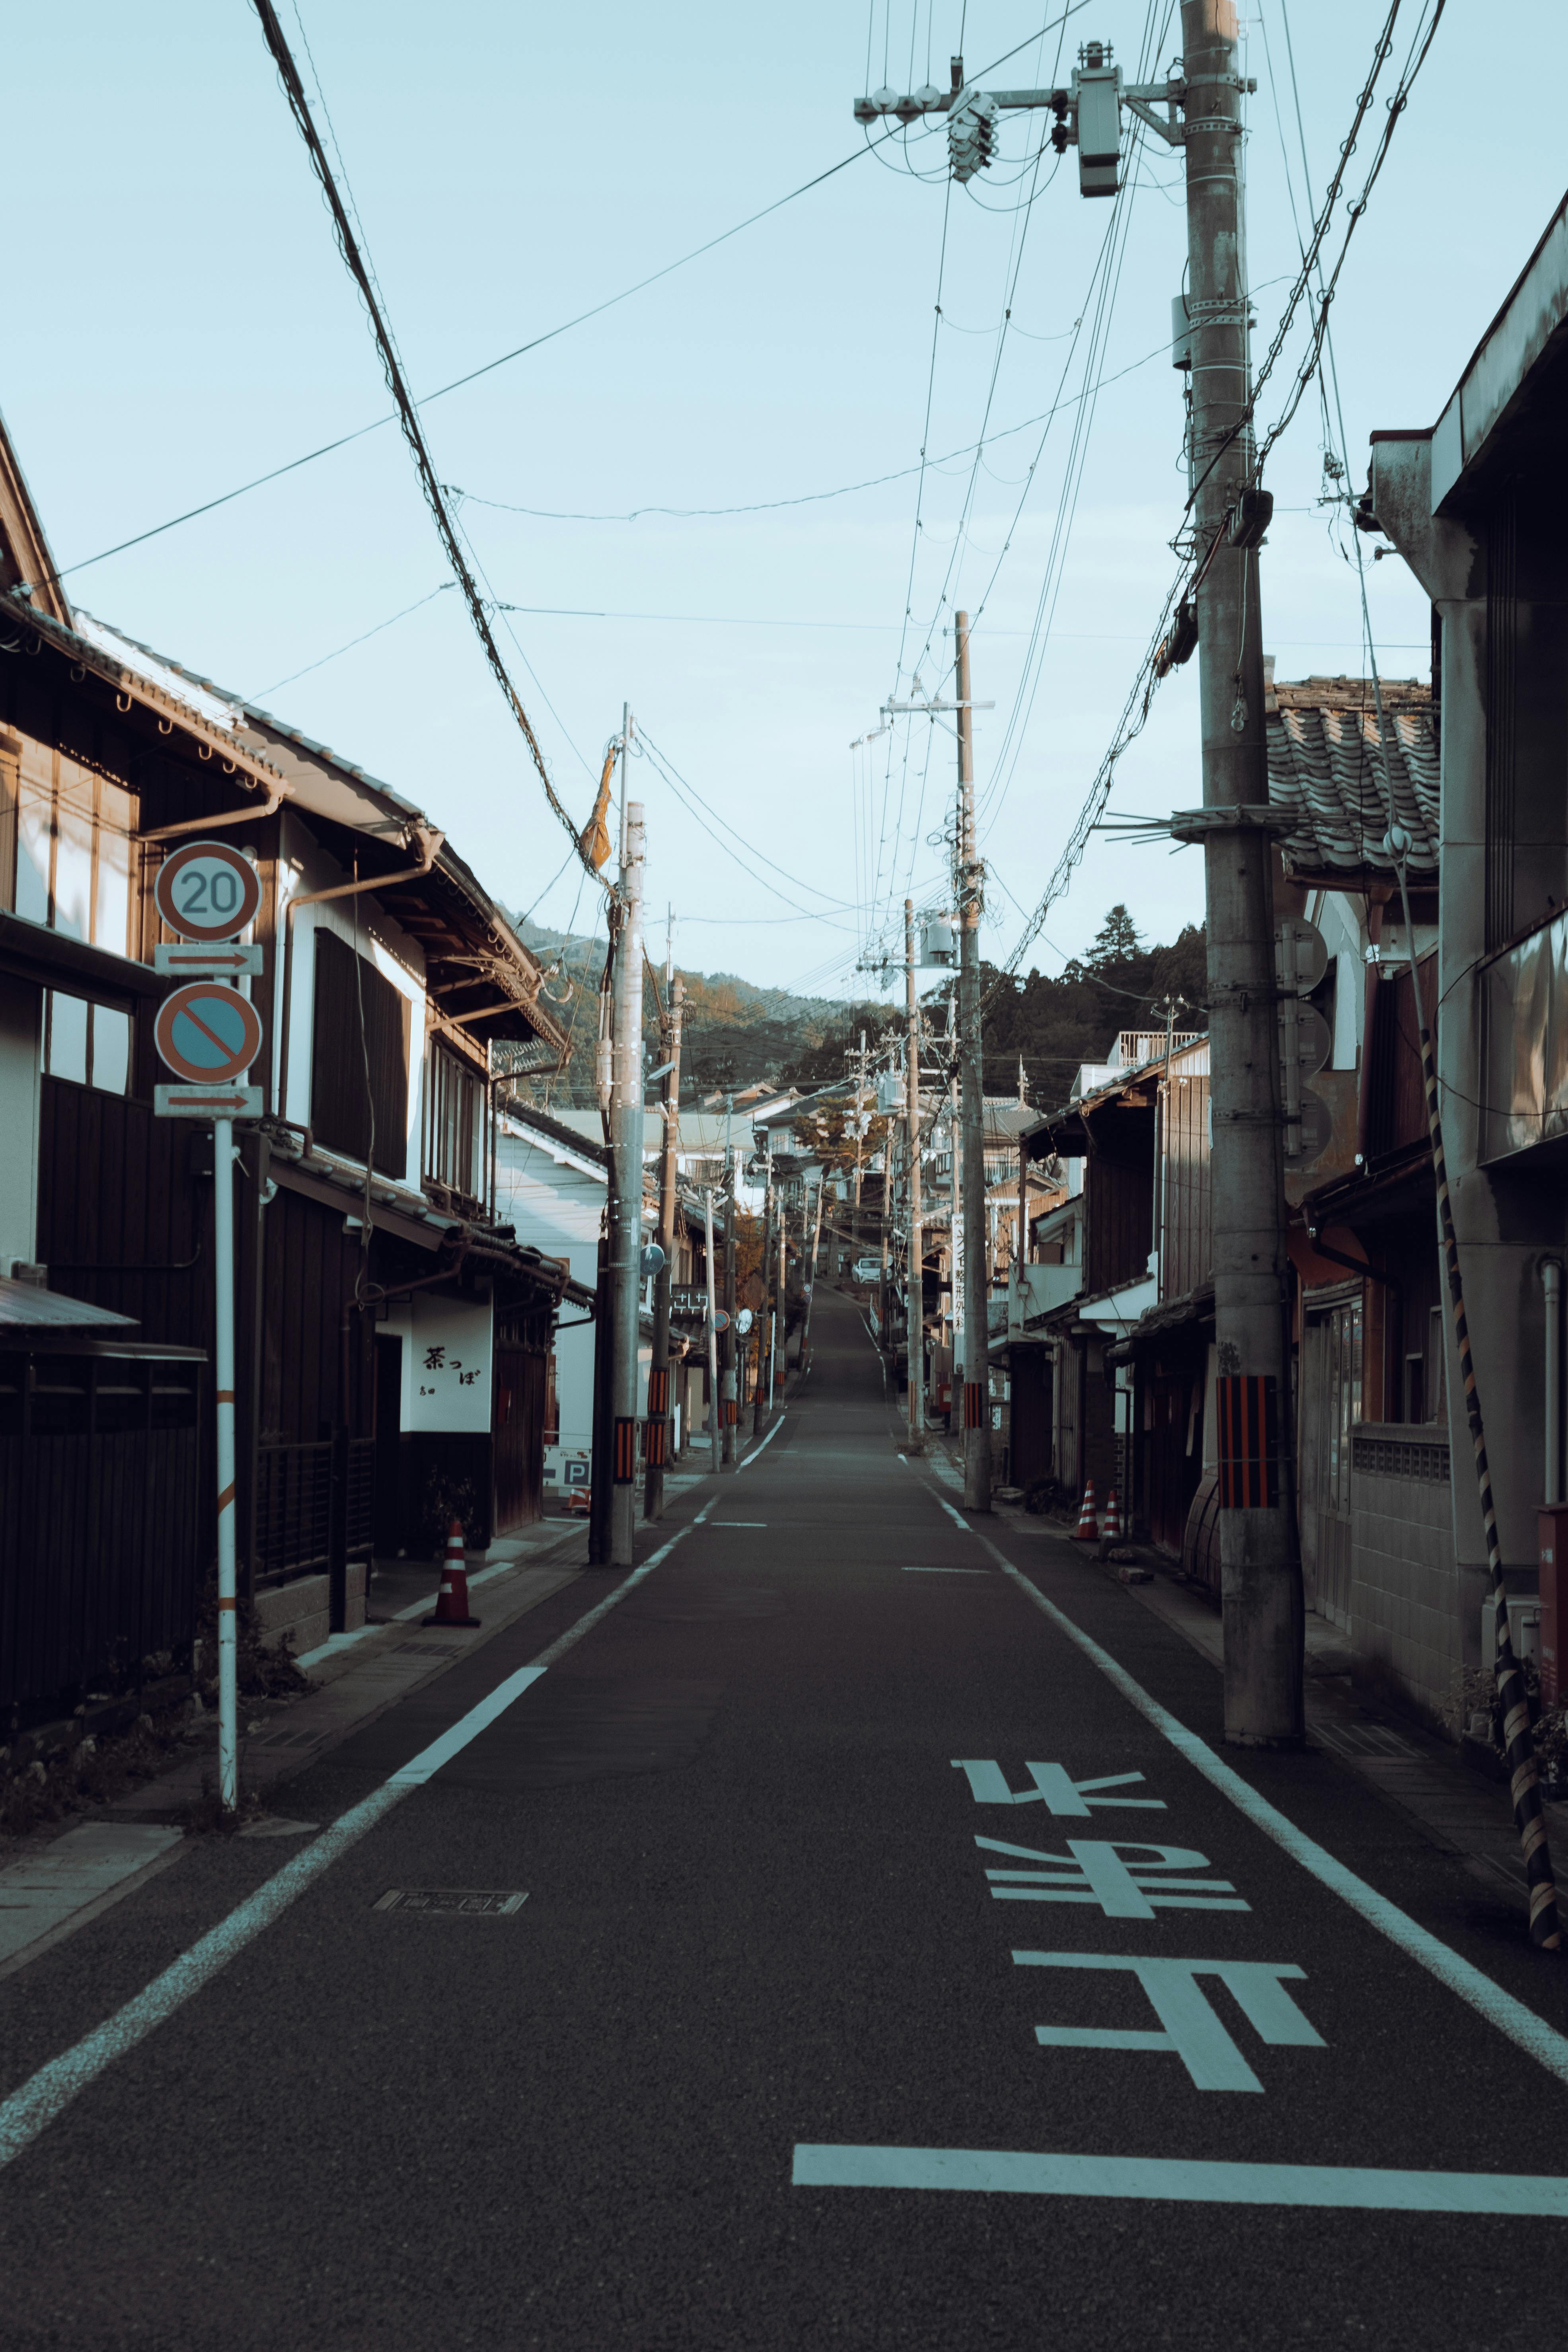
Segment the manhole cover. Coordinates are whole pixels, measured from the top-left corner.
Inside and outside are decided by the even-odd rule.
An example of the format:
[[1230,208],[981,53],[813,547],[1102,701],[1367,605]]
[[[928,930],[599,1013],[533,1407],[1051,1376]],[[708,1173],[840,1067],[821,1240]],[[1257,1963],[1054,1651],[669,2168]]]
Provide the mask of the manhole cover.
[[500,1890],[416,1889],[412,1890],[387,1890],[372,1907],[378,1911],[398,1911],[426,1916],[506,1916],[517,1912],[528,1898],[526,1892]]

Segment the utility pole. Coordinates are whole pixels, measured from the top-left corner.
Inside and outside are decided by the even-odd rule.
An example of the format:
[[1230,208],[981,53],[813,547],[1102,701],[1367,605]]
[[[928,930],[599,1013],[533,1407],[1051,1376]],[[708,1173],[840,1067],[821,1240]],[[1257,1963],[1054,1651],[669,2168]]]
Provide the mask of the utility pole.
[[852,1238],[852,1265],[858,1262],[861,1235],[861,1219],[865,1078],[867,1056],[867,1034],[863,1026],[859,1033],[859,1045],[856,1061],[856,1145],[853,1181]]
[[723,1339],[721,1421],[722,1429],[722,1462],[733,1468],[737,1454],[738,1413],[737,1378],[738,1335],[736,1331],[737,1280],[735,1228],[736,1202],[735,1160],[728,1139],[731,1097],[727,1097],[725,1164],[726,1196],[723,1265],[723,1304],[727,1320]]
[[630,1567],[634,1560],[641,1286],[643,1143],[644,1127],[642,1040],[644,974],[643,908],[645,846],[643,807],[626,798],[630,724],[629,708],[625,714],[622,758],[623,813],[619,921],[616,964],[612,1112],[613,1200],[611,1268],[614,1299],[612,1566]]
[[710,1185],[704,1188],[704,1255],[706,1291],[709,1391],[709,1429],[712,1472],[717,1475],[721,1468],[721,1400],[716,1320],[714,1252],[713,1192]]
[[913,901],[905,899],[905,941],[907,1037],[906,1122],[908,1157],[909,1230],[907,1342],[908,1453],[915,1455],[924,1452],[923,1235],[921,1219],[920,1137],[920,1011],[916,973]]
[[1258,557],[1244,491],[1255,448],[1246,417],[1249,391],[1247,290],[1240,276],[1244,240],[1238,166],[1241,135],[1237,24],[1232,0],[1182,0],[1192,353],[1191,457],[1196,490],[1193,519],[1200,548],[1215,548],[1196,587],[1204,799],[1213,1154],[1211,1167],[1217,1352],[1226,1738],[1244,1745],[1296,1745],[1303,1735],[1303,1597],[1298,1542],[1282,1454],[1289,1443],[1289,1312],[1269,832],[1258,820],[1268,808]]
[[768,1305],[771,1287],[774,1201],[772,1153],[772,1129],[766,1133],[766,1179],[763,1245],[760,1265],[762,1286],[762,1301],[757,1312],[757,1375],[753,1401],[753,1434],[761,1434],[764,1427],[766,1408],[763,1378],[763,1357],[768,1336]]
[[679,1112],[684,983],[677,975],[669,980],[668,1011],[664,1028],[665,1064],[662,1072],[661,1116],[663,1124],[658,1240],[665,1260],[655,1278],[653,1341],[650,1369],[644,1516],[649,1521],[662,1517],[665,1468],[668,1458],[672,1423],[668,1408],[670,1299],[673,1271],[679,1133]]
[[989,1290],[986,1238],[984,1074],[979,939],[984,871],[976,850],[969,620],[965,612],[955,614],[959,809],[957,893],[960,922],[959,1034],[962,1153],[954,1152],[955,1179],[962,1155],[963,1209],[964,1505],[970,1510],[989,1511],[991,1505],[992,1459],[989,1391]]
[[962,58],[952,59],[952,91],[877,92],[854,106],[861,123],[947,112],[952,176],[964,182],[987,165],[998,110],[1050,108],[1057,152],[1078,145],[1081,194],[1114,197],[1121,177],[1122,109],[1173,147],[1185,147],[1189,286],[1183,303],[1183,336],[1191,352],[1191,522],[1198,571],[1193,599],[1199,661],[1204,807],[1172,828],[1205,845],[1214,1145],[1212,1162],[1226,1738],[1243,1745],[1296,1746],[1303,1736],[1303,1595],[1289,1475],[1289,1343],[1282,1121],[1258,552],[1273,502],[1254,482],[1239,153],[1242,92],[1234,0],[1182,0],[1182,63],[1163,84],[1127,85],[1106,44],[1087,41],[1069,89],[983,91],[965,83]]

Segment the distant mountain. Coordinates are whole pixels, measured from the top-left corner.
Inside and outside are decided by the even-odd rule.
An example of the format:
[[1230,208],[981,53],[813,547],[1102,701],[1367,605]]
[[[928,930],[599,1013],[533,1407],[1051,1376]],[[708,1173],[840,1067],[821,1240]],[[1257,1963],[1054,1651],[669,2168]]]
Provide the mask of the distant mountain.
[[[816,1066],[825,1046],[853,1029],[859,1009],[841,999],[797,996],[784,989],[760,987],[731,972],[706,974],[678,967],[685,990],[682,1062],[683,1100],[724,1087],[741,1088],[755,1081],[773,1083],[795,1075],[796,1065]],[[520,919],[515,924],[523,943],[548,963],[559,963],[558,974],[546,984],[551,997],[559,1000],[570,982],[570,1003],[555,1003],[555,1014],[570,1027],[571,1053],[567,1070],[530,1083],[535,1098],[587,1108],[595,1101],[595,1050],[598,1031],[597,989],[605,954],[603,939],[583,939]],[[651,988],[645,994],[649,1067],[658,1061],[657,1016]],[[886,1008],[867,1006],[868,1022]]]

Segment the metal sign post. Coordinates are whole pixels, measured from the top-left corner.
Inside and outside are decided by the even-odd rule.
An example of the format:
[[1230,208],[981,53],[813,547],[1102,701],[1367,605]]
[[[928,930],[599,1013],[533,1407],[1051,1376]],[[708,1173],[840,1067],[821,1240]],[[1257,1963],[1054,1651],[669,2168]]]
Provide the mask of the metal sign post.
[[233,981],[258,968],[255,950],[233,946],[235,936],[255,919],[261,893],[251,862],[225,842],[199,841],[182,845],[160,868],[153,898],[164,924],[192,944],[157,950],[158,968],[190,976],[160,1004],[153,1026],[157,1051],[180,1083],[155,1087],[155,1115],[212,1118],[214,1136],[215,1339],[219,1795],[224,1812],[234,1813],[238,1803],[235,1412],[234,1118],[261,1115],[261,1089],[241,1082],[263,1045],[261,1019]]

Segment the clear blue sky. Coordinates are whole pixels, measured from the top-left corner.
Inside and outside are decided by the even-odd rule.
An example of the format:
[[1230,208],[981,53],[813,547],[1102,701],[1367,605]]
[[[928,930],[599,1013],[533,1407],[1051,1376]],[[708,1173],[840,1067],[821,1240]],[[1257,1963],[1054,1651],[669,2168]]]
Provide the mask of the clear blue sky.
[[[866,922],[938,877],[953,749],[924,721],[857,788],[850,745],[893,688],[911,558],[917,481],[729,518],[558,520],[500,511],[501,504],[595,515],[792,499],[941,457],[976,439],[994,366],[990,429],[1021,424],[1081,381],[1090,288],[1111,208],[1079,198],[1074,158],[1027,196],[1026,118],[1011,118],[1000,168],[947,201],[939,143],[861,160],[687,269],[426,410],[437,460],[498,598],[546,611],[516,615],[519,680],[564,798],[583,811],[625,698],[655,743],[742,836],[839,900],[878,905],[802,922],[787,902],[821,903],[720,845],[645,760],[652,902],[675,905],[687,963],[845,994]],[[376,358],[300,142],[246,0],[82,1],[8,22],[8,324],[0,397],[60,563],[65,566],[385,412]],[[868,42],[865,10],[802,0],[790,9],[461,6],[279,0],[305,74],[301,21],[413,386],[421,395],[657,268],[855,151]],[[271,709],[422,802],[501,898],[562,925],[578,902],[574,875],[546,891],[565,849],[457,603],[403,446],[390,429],[69,581],[86,608]],[[953,550],[970,461],[927,474],[906,665],[921,656],[954,552],[956,600],[976,604],[1028,488],[974,642],[980,776],[994,877],[985,952],[1010,949],[1079,805],[1169,581],[1180,503],[1178,382],[1163,352],[1185,247],[1175,157],[1145,157],[1106,336],[1100,393],[1030,719],[999,764],[1058,513],[1071,416],[998,440],[977,476],[966,545]],[[1568,10],[1530,0],[1508,12],[1508,55],[1482,37],[1497,13],[1453,0],[1352,253],[1333,316],[1346,436],[1358,487],[1372,428],[1431,422],[1559,198]],[[1264,562],[1265,633],[1282,676],[1363,668],[1358,590],[1318,510],[1322,439],[1311,394],[1269,470],[1279,511]],[[1247,18],[1249,257],[1263,347],[1296,257],[1269,66],[1301,187],[1280,0]],[[1080,949],[1118,897],[1155,936],[1202,914],[1198,857],[1099,840],[1046,931],[1059,950]],[[1313,191],[1327,182],[1384,10],[1346,0],[1293,0],[1290,15]],[[1173,680],[1121,772],[1116,806],[1150,813],[1196,800],[1194,676]],[[871,82],[946,79],[963,8],[877,0]],[[1372,570],[1373,624],[1390,675],[1426,670],[1426,608],[1394,559]],[[1137,59],[1146,0],[1093,0],[1066,28],[1061,76],[1089,35]],[[974,0],[963,36],[972,71],[1039,28],[1040,10]],[[424,596],[433,601],[337,659],[321,658]],[[1013,320],[997,364],[997,327],[1014,268]],[[1034,79],[1034,46],[1002,78]],[[931,362],[945,205],[941,326]]]

